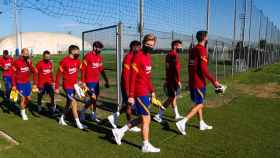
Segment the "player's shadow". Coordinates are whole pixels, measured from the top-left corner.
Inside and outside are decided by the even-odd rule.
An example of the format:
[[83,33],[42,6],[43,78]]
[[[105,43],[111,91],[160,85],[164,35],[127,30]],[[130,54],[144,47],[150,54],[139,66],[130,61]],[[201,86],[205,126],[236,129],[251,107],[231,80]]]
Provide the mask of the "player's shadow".
[[46,103],[45,106],[43,106],[40,112],[37,109],[36,111],[40,116],[38,117],[42,116],[47,118],[52,119],[57,121],[59,116],[61,115],[61,113],[64,109],[65,108],[61,106],[57,104],[56,103],[56,107],[55,111],[56,110],[55,112],[51,112],[50,109],[51,105],[50,103]]
[[0,90],[0,97],[4,99],[5,99],[5,95],[3,90]]
[[197,125],[191,124],[187,124],[188,127],[190,127],[194,128],[199,129],[199,126]]
[[111,130],[108,128],[103,126],[99,123],[87,121],[83,122],[83,124],[87,126],[89,130],[93,131],[94,132],[103,134],[107,135],[111,133]]
[[112,112],[116,111],[118,106],[117,105],[116,103],[110,101],[102,100],[98,100],[97,106],[98,108],[108,112]]
[[[101,109],[105,111],[111,112],[116,110],[117,108],[117,104],[113,101],[116,101],[112,99],[108,97],[108,98],[103,96],[101,97],[99,97],[97,103],[97,108]],[[77,102],[84,104],[87,102],[85,99],[81,99],[77,97],[74,98],[78,101]],[[66,95],[62,93],[60,94],[62,97],[66,97]]]
[[175,129],[170,127],[169,123],[167,121],[163,121],[161,124],[162,126],[162,130],[163,130],[174,133],[180,135],[180,132],[179,131]]
[[40,117],[38,113],[38,105],[36,104],[32,101],[31,100],[28,104],[28,106],[27,106],[30,113],[35,117],[39,118]]
[[[112,144],[116,144],[115,139],[114,141],[114,137],[111,130],[109,131],[111,132],[106,134],[106,135],[98,137],[101,139],[107,141]],[[122,139],[122,144],[127,144],[131,146],[135,147],[139,149],[141,149],[141,146],[134,143],[128,141],[124,139]]]
[[[162,121],[172,122],[176,122],[176,120],[174,120],[174,118],[172,116],[164,114],[162,119],[164,120]],[[151,113],[151,119],[154,121],[152,118],[158,113],[153,111],[149,113]]]
[[14,114],[19,116],[20,114],[20,109],[17,105],[16,107],[16,103],[12,102],[8,100],[3,100],[0,104],[0,106],[3,112],[9,114],[12,112]]

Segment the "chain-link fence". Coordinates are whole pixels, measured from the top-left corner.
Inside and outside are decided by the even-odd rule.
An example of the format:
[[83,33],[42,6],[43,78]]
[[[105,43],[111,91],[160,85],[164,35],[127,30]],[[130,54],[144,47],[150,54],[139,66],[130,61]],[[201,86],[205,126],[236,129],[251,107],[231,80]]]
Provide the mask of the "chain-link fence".
[[93,1],[87,0],[48,0],[44,1],[40,0],[3,0],[2,4],[8,8],[3,11],[12,12],[14,10],[33,9],[50,16],[58,18],[63,17],[68,17],[79,23],[88,24],[92,25],[92,28],[98,28],[111,25],[115,25],[121,21],[124,25],[122,41],[122,46],[125,50],[131,40],[140,39],[139,35],[151,32],[155,33],[158,37],[157,49],[159,53],[165,53],[170,47],[171,41],[175,39],[181,39],[186,50],[192,41],[192,36],[199,30],[208,29],[210,37],[209,42],[209,48],[210,68],[218,78],[225,77],[231,74],[248,70],[250,68],[259,68],[265,65],[279,60],[280,35],[279,30],[269,18],[265,16],[261,10],[256,7],[253,0],[175,0],[97,0]]

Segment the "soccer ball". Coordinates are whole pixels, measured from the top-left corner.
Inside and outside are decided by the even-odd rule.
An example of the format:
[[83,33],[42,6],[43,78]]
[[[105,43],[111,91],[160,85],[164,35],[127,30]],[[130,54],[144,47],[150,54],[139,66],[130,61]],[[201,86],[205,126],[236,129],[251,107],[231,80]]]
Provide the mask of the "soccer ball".
[[227,88],[227,86],[223,85],[218,86],[220,87],[215,88],[215,93],[218,94],[224,94]]

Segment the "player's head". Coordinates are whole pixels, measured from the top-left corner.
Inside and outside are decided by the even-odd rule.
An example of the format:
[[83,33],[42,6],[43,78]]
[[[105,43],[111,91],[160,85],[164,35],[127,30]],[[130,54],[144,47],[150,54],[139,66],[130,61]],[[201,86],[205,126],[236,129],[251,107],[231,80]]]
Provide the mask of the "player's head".
[[4,50],[3,53],[3,57],[6,58],[7,58],[9,54],[8,50]]
[[104,47],[105,46],[101,43],[103,42],[98,41],[94,41],[96,42],[93,42],[93,51],[95,51],[95,53],[100,53]]
[[201,42],[205,42],[208,41],[208,32],[206,31],[198,31],[196,35],[196,38],[199,43]]
[[29,58],[29,50],[27,48],[23,48],[21,51],[21,56],[26,60],[30,59]]
[[130,51],[137,52],[141,47],[141,42],[139,41],[135,40],[131,42],[129,46],[130,47]]
[[171,47],[173,51],[174,49],[177,53],[181,53],[183,49],[182,48],[182,41],[180,40],[174,40],[173,42],[172,40]]
[[50,60],[50,53],[51,55],[50,51],[46,50],[43,52],[43,59],[46,63],[47,62]]
[[71,57],[75,59],[79,59],[80,51],[79,47],[75,45],[70,45],[68,49],[69,54],[70,56]]
[[142,49],[144,53],[152,53],[156,43],[157,38],[156,37],[154,34],[150,33],[150,34],[145,35],[143,39],[142,44],[143,44]]

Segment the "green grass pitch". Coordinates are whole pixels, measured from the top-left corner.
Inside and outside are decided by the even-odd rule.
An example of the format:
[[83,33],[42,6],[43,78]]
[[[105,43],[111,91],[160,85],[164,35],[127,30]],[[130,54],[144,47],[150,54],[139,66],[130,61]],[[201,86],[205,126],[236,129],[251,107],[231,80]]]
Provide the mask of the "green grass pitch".
[[[156,146],[161,148],[161,153],[157,154],[143,154],[140,149],[142,141],[139,133],[129,133],[124,137],[122,146],[117,146],[111,137],[111,129],[106,119],[110,112],[110,108],[114,108],[116,85],[114,78],[116,72],[108,70],[108,75],[112,84],[111,89],[104,89],[101,83],[101,100],[98,104],[97,117],[104,119],[104,123],[100,125],[92,122],[87,122],[90,128],[89,131],[85,132],[71,126],[67,127],[63,127],[59,126],[55,118],[50,118],[44,115],[28,113],[29,121],[23,121],[12,112],[8,113],[0,109],[0,130],[2,130],[17,140],[20,144],[11,148],[0,151],[0,158],[78,158],[107,157],[126,158],[131,157],[135,158],[139,157],[161,157],[214,158],[221,157],[234,158],[279,157],[280,153],[280,125],[278,121],[280,118],[280,91],[266,89],[266,93],[273,93],[273,97],[262,97],[254,94],[258,91],[252,87],[264,86],[270,83],[280,86],[280,64],[274,64],[261,69],[235,75],[234,78],[226,78],[221,82],[229,86],[225,96],[216,96],[213,89],[210,84],[207,90],[207,104],[205,110],[205,120],[210,124],[214,126],[214,130],[201,132],[197,128],[198,121],[194,118],[189,124],[186,136],[180,135],[176,128],[173,118],[172,110],[169,107],[165,115],[167,124],[163,125],[153,122],[151,125],[151,142]],[[166,98],[163,93],[162,86],[164,82],[164,55],[153,55],[153,82],[156,88],[157,94],[162,101]],[[178,100],[179,113],[183,114],[188,111],[191,105],[188,92],[184,89]],[[186,76],[187,72],[186,65],[185,56],[181,56],[181,60],[182,68],[181,72],[184,88],[187,82]],[[114,58],[111,54],[104,56],[106,69],[114,69]],[[64,105],[64,97],[58,96],[57,104],[62,108]],[[62,56],[53,56],[53,60],[56,67]],[[124,125],[125,121],[125,115],[121,115],[120,125]],[[151,110],[153,116],[158,110],[153,106]],[[37,62],[40,56],[33,57],[33,63]],[[0,150],[6,144],[0,140]],[[36,94],[33,98],[34,107],[36,105]],[[214,66],[210,64],[210,69],[214,74]],[[251,90],[253,93],[246,93]],[[78,106],[82,107],[81,102]],[[245,86],[240,88],[241,85]]]

